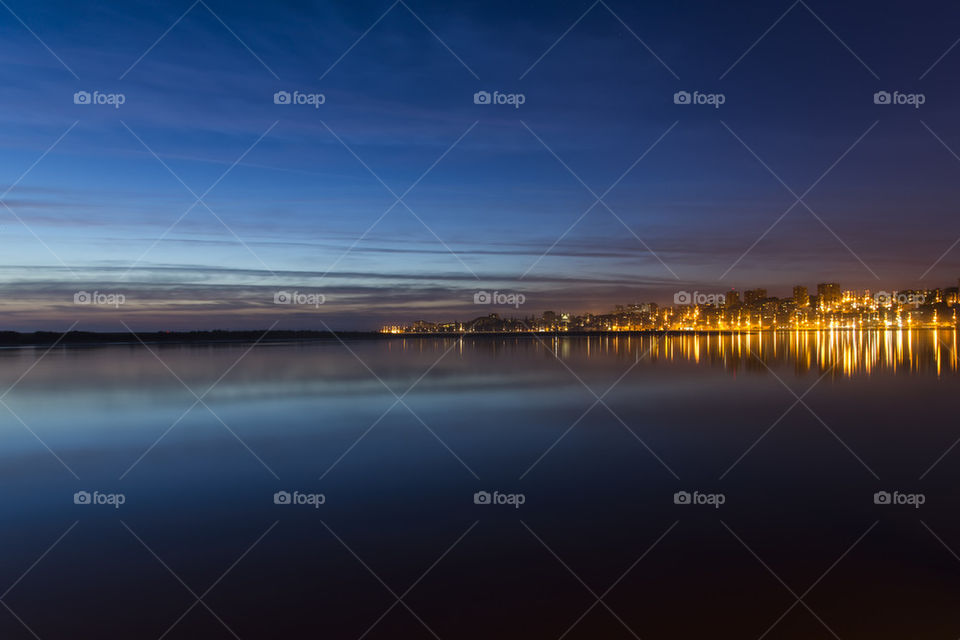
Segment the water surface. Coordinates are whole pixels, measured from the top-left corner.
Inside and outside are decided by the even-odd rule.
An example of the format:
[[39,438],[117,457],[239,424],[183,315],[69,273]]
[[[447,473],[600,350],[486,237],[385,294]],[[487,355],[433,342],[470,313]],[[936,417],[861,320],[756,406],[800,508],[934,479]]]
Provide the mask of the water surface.
[[[0,638],[271,638],[288,637],[385,638],[684,638],[696,636],[794,638],[948,638],[960,635],[955,603],[960,595],[960,469],[957,334],[951,330],[660,336],[400,338],[297,344],[86,347],[0,350],[1,415],[3,512],[0,575],[9,611],[0,609]],[[77,491],[123,494],[122,506],[73,504]],[[274,504],[279,491],[324,495],[323,505]],[[474,504],[480,491],[522,495],[523,505]],[[877,491],[923,496],[923,505],[874,504]],[[674,504],[676,492],[722,496],[723,505]]]

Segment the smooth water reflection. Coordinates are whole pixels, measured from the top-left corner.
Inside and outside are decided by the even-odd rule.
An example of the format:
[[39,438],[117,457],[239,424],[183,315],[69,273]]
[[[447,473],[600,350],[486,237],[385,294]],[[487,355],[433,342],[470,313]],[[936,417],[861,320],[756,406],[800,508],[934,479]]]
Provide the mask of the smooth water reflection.
[[[494,336],[377,339],[301,344],[69,348],[0,350],[0,393],[12,386],[0,406],[1,581],[14,587],[3,600],[42,638],[159,638],[195,600],[156,558],[199,594],[217,584],[205,601],[240,638],[322,636],[359,638],[396,601],[382,582],[399,595],[416,583],[405,601],[440,638],[559,638],[595,600],[577,578],[599,594],[617,583],[605,600],[622,622],[598,605],[568,637],[639,637],[760,637],[794,600],[753,554],[800,594],[869,530],[805,601],[839,637],[948,637],[958,629],[954,603],[960,592],[960,564],[943,545],[960,551],[960,463],[955,331],[847,332],[724,335]],[[200,605],[170,629],[167,638],[234,637]],[[365,637],[433,637],[411,613],[398,604]],[[816,619],[797,606],[767,637],[833,637]],[[77,490],[123,493],[128,501],[120,510],[72,504]],[[923,508],[875,506],[872,495],[879,490],[924,493]],[[721,509],[675,505],[675,491],[721,492],[727,498]],[[327,502],[320,509],[273,504],[279,490],[324,493]],[[479,490],[525,494],[522,509],[473,504]],[[0,638],[33,637],[13,615],[0,618]],[[68,529],[69,533],[20,580],[25,571]]]

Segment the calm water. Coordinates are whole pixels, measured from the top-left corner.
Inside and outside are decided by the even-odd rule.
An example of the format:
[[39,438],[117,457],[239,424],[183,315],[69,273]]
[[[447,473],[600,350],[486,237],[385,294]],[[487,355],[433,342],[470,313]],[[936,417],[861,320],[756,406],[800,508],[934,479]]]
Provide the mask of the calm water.
[[[0,407],[3,525],[0,529],[1,638],[43,638],[592,638],[831,638],[954,638],[960,635],[960,516],[960,408],[957,333],[930,331],[694,337],[390,339],[318,344],[73,348],[0,350],[0,393],[13,385]],[[73,503],[77,491],[122,505]],[[474,504],[482,490],[499,499],[520,504]],[[281,490],[297,499],[324,504],[274,504]],[[880,490],[907,504],[874,504]],[[677,491],[709,504],[674,504]]]

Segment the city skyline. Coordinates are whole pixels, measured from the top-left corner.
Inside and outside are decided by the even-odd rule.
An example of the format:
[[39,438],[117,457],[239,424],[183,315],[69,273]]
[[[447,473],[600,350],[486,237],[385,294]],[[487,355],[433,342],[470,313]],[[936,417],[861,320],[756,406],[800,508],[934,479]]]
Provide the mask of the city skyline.
[[[838,281],[818,283],[812,292],[806,285],[794,285],[790,296],[783,298],[769,295],[765,288],[721,292],[679,291],[673,295],[673,305],[654,302],[619,304],[611,311],[601,313],[575,312],[570,307],[544,311],[539,315],[517,315],[527,301],[523,293],[478,291],[474,295],[474,306],[490,309],[491,313],[467,320],[418,321],[383,325],[381,333],[535,332],[546,331],[639,331],[685,330],[718,331],[797,329],[851,329],[956,328],[958,324],[957,310],[960,306],[960,277],[954,286],[926,289],[879,291],[843,289]],[[517,313],[502,317],[499,311],[512,306]]]

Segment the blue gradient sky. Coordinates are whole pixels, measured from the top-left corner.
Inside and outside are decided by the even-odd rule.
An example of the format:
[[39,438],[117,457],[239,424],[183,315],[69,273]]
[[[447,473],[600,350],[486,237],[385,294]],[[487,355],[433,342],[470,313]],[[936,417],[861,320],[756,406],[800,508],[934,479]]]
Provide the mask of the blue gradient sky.
[[[775,294],[828,279],[871,290],[955,284],[960,271],[960,247],[941,257],[959,237],[960,162],[949,149],[960,149],[959,47],[943,55],[959,37],[960,7],[947,2],[804,4],[779,3],[701,3],[461,2],[225,3],[77,3],[7,0],[0,12],[0,123],[0,200],[0,281],[5,329],[85,329],[149,329],[265,327],[279,319],[282,328],[375,328],[391,320],[468,318],[494,310],[471,304],[477,289],[524,292],[527,314],[544,310],[603,311],[618,303],[670,300],[676,290],[765,286]],[[121,309],[72,304],[76,290],[122,292],[128,301]],[[273,305],[274,291],[323,292],[327,301],[320,309]],[[723,107],[673,104],[677,90],[725,94]],[[873,104],[877,90],[925,94],[923,107]],[[124,93],[122,107],[73,104],[79,90]],[[273,104],[277,90],[325,94],[322,107]],[[522,107],[473,104],[477,90],[525,94]],[[803,200],[775,224],[795,199],[830,169]],[[586,210],[622,175],[603,203]],[[403,204],[390,205],[415,182]],[[730,69],[773,23],[773,29]]]

